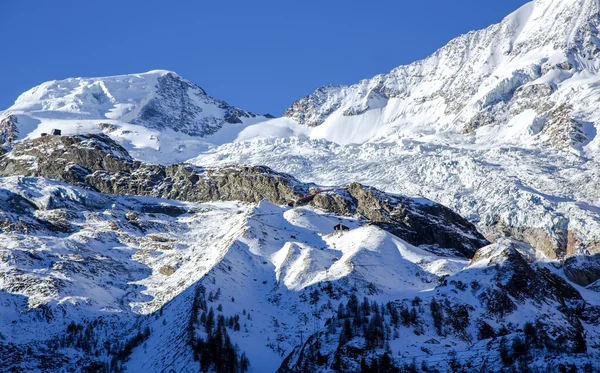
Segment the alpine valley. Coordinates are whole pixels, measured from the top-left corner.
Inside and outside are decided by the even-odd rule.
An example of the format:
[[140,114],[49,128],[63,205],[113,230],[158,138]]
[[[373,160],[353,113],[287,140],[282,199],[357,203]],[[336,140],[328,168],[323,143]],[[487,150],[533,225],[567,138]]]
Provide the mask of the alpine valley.
[[600,372],[600,4],[598,0],[535,0],[506,17],[501,23],[458,37],[425,59],[350,86],[326,86],[293,103],[280,119],[240,109],[213,97],[198,86],[169,71],[45,82],[20,95],[12,107],[0,112],[0,372],[213,372],[218,373],[533,372]]

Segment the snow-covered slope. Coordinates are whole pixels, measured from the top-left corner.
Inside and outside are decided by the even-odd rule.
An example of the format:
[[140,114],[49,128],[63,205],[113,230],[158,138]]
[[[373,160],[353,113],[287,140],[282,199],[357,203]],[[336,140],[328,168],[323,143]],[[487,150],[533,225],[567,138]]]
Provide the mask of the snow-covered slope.
[[[98,78],[75,78],[47,82],[35,87],[19,96],[13,106],[0,113],[0,118],[4,119],[12,115],[17,124],[18,136],[13,136],[12,141],[34,138],[55,128],[61,129],[65,134],[104,132],[134,152],[138,158],[148,160],[160,160],[166,163],[182,161],[197,154],[206,147],[207,141],[220,143],[228,140],[230,131],[236,132],[248,125],[267,118],[237,108],[210,96],[201,88],[170,71],[157,70],[144,73]],[[2,144],[9,145],[5,138]]]
[[[148,197],[107,195],[40,178],[9,177],[1,179],[0,286],[0,370],[53,371],[74,370],[152,372],[198,372],[214,344],[215,330],[238,349],[229,362],[247,356],[251,372],[273,372],[291,365],[285,357],[304,347],[309,352],[316,334],[329,342],[323,345],[324,356],[333,359],[331,345],[338,342],[337,318],[353,311],[346,303],[366,299],[369,313],[374,301],[386,306],[383,318],[390,331],[384,332],[394,362],[447,352],[446,344],[459,351],[475,348],[459,357],[464,364],[469,359],[473,368],[482,366],[473,353],[488,348],[489,366],[502,367],[498,355],[501,342],[492,336],[521,337],[525,321],[546,325],[540,346],[561,343],[550,354],[533,347],[540,366],[572,361],[581,368],[598,356],[595,315],[600,299],[590,291],[580,293],[560,277],[563,272],[547,264],[529,264],[510,242],[482,248],[472,261],[422,250],[364,220],[335,215],[310,207],[277,206],[266,201],[251,205],[236,202],[186,203]],[[430,304],[439,302],[444,323],[440,330]],[[348,358],[342,343],[338,352],[343,363],[356,366],[360,361]],[[362,356],[371,360],[386,348],[368,347]],[[363,349],[361,331],[352,336],[356,349]],[[333,232],[334,224],[344,223],[350,231]],[[446,364],[437,365],[441,372],[448,372]],[[581,339],[583,324],[587,334]]]
[[[529,264],[511,244],[503,243],[483,248],[470,265],[453,275],[446,277],[436,288],[385,304],[351,299],[338,308],[338,312],[326,321],[326,327],[313,334],[303,345],[296,347],[283,363],[278,373],[311,371],[328,372],[360,372],[397,371],[401,372],[464,371],[468,372],[541,371],[559,371],[571,365],[590,371],[598,370],[593,352],[582,344],[584,332],[588,337],[598,334],[594,323],[581,322],[577,310],[584,302],[577,291],[546,267]],[[560,338],[564,343],[555,347],[549,335]],[[571,352],[569,358],[559,350]]]
[[[187,294],[200,283],[216,293],[219,287],[226,314],[252,312],[253,322],[248,322],[244,333],[235,334],[235,339],[246,351],[257,372],[262,372],[261,359],[272,354],[275,360],[263,363],[273,372],[281,361],[277,354],[288,350],[295,340],[280,341],[283,347],[268,346],[277,339],[269,327],[272,318],[278,318],[289,332],[299,329],[298,317],[310,312],[310,306],[290,307],[274,304],[274,297],[289,305],[296,303],[303,290],[317,284],[336,283],[342,290],[357,286],[390,295],[432,287],[441,275],[453,274],[468,264],[464,258],[440,257],[413,246],[375,226],[363,226],[368,222],[327,214],[309,207],[297,208],[281,207],[265,202],[253,206],[231,202],[203,204],[178,202],[147,197],[117,196],[96,193],[45,179],[13,177],[0,180],[2,230],[0,237],[1,276],[0,289],[2,347],[7,348],[4,342],[25,346],[45,345],[59,336],[71,322],[86,325],[96,320],[99,335],[95,349],[105,361],[111,355],[101,344],[123,338],[150,322],[139,315],[168,313],[168,323],[176,322],[169,313],[173,301],[188,310],[193,302],[185,302]],[[61,354],[69,356],[68,345],[47,359],[59,367]],[[345,234],[333,233],[333,225],[341,223],[355,229]],[[72,352],[72,364],[84,364],[85,356]],[[131,364],[154,364],[154,359],[138,359]],[[164,343],[163,338],[151,338],[152,343]],[[154,358],[163,360],[168,356],[160,352]],[[171,338],[177,335],[177,330],[170,330]],[[149,367],[153,371],[163,370]]]
[[[155,71],[143,74],[49,82],[24,93],[12,107],[0,114],[0,354],[0,370],[178,372],[245,372],[277,372],[461,371],[524,371],[528,367],[551,371],[598,371],[600,296],[600,174],[598,25],[600,6],[596,0],[535,0],[491,27],[459,37],[426,59],[351,86],[322,88],[293,104],[282,118],[267,120],[209,97],[203,90],[170,72]],[[472,221],[494,243],[488,246],[473,226],[448,209],[429,200],[443,203]],[[57,127],[69,136],[37,137]],[[171,163],[193,157],[195,165]],[[333,232],[339,222],[351,230]],[[319,194],[320,185],[338,185]],[[356,182],[401,194],[384,193]],[[431,200],[403,197],[418,194]]]
[[362,143],[392,136],[396,138],[425,138],[465,146],[489,148],[508,144],[528,147],[545,141],[559,148],[584,148],[587,153],[595,153],[598,147],[594,124],[598,119],[598,109],[589,106],[599,94],[595,88],[599,81],[596,75],[599,65],[595,58],[600,51],[597,44],[598,4],[596,0],[537,0],[522,7],[499,23],[481,31],[472,32],[455,39],[428,58],[350,86],[320,88],[310,95],[294,103],[283,115],[314,128],[311,132],[312,138],[322,138],[341,144]]

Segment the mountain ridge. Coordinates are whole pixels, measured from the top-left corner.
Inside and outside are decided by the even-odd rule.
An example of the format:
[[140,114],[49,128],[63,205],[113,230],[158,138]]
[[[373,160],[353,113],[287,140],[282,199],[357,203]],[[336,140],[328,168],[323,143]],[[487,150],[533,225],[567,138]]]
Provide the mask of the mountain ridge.
[[[581,67],[596,72],[599,66],[585,59],[598,55],[599,50],[594,38],[597,33],[598,19],[598,3],[594,0],[578,0],[576,5],[566,1],[536,1],[527,4],[507,17],[500,23],[479,31],[473,31],[454,39],[427,58],[349,86],[321,87],[312,94],[296,101],[283,115],[312,127],[324,127],[313,132],[313,136],[344,144],[353,142],[360,143],[389,136],[394,129],[404,136],[419,138],[428,131],[478,135],[477,130],[482,127],[505,125],[508,121],[504,112],[511,109],[510,118],[532,109],[536,112],[535,116],[521,119],[529,122],[529,132],[519,133],[531,139],[537,137],[560,148],[575,146],[593,138],[582,136],[576,141],[558,140],[549,130],[538,130],[547,120],[548,108],[518,102],[520,97],[538,95],[540,99],[556,94],[556,85],[566,79],[553,77]],[[370,111],[382,111],[366,119],[373,122],[386,124],[373,134],[348,140],[331,132],[343,131],[343,126],[355,126],[353,117],[365,115]],[[458,138],[443,138],[464,147],[465,141]],[[570,127],[584,135],[586,131],[572,122]],[[493,145],[507,140],[486,138]],[[565,121],[574,115],[568,115],[560,121],[566,127]],[[520,146],[529,144],[520,141]]]
[[[421,195],[449,206],[476,223],[490,238],[509,234],[534,245],[552,259],[597,250],[595,227],[600,226],[595,207],[598,197],[593,187],[600,139],[595,128],[600,116],[593,103],[600,92],[596,90],[598,65],[588,58],[596,54],[598,3],[590,0],[577,0],[575,6],[569,2],[545,0],[528,3],[496,25],[458,37],[428,58],[352,86],[331,86],[317,91],[323,112],[316,106],[311,114],[323,116],[324,123],[312,127],[289,118],[242,118],[244,123],[227,123],[223,112],[219,118],[225,125],[215,133],[208,135],[215,127],[209,124],[205,135],[200,137],[113,120],[93,120],[85,123],[67,120],[49,121],[43,128],[47,131],[56,126],[67,134],[103,132],[124,146],[136,159],[166,164],[190,160],[197,165],[225,166],[231,164],[266,165],[302,178],[317,180],[333,179],[337,185],[357,180],[402,194]],[[25,110],[3,121],[3,138],[18,142],[14,134],[26,139],[41,135],[40,125],[31,133],[32,125]],[[174,96],[157,100],[165,105],[151,106],[147,111],[160,113],[155,118],[169,118],[170,106],[179,101]],[[583,170],[577,177],[550,176],[545,172],[549,167],[568,175]],[[497,186],[487,182],[490,174],[501,181]],[[520,205],[534,212],[528,216],[519,213]],[[400,166],[404,158],[412,159],[413,165]],[[359,160],[367,160],[372,170],[365,169]],[[168,71],[154,71],[150,75],[170,75]],[[429,172],[441,172],[437,181]],[[420,157],[414,154],[414,149],[424,150]],[[455,180],[458,167],[464,175]],[[390,151],[389,144],[395,144],[399,150]],[[540,162],[540,157],[550,162],[550,167]],[[398,179],[398,173],[408,178],[406,182]]]
[[[329,188],[301,182],[289,175],[278,173],[266,167],[239,167],[205,168],[183,163],[169,166],[146,164],[136,161],[121,147],[104,134],[73,136],[48,136],[18,144],[8,153],[0,158],[0,176],[45,177],[105,193],[159,197],[190,202],[228,201],[233,200],[255,203],[265,200],[278,204],[311,205],[341,215],[358,215],[415,245],[430,245],[445,249],[456,249],[456,255],[471,257],[477,249],[488,243],[478,232],[474,226],[449,209],[428,200],[390,194],[354,182],[343,187]],[[183,212],[173,211],[175,215]]]

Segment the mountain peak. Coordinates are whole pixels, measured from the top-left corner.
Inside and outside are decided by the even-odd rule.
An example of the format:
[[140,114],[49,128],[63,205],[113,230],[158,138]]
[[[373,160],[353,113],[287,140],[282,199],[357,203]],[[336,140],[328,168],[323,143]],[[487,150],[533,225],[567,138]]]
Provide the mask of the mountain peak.
[[[195,149],[206,145],[201,140],[216,133],[226,126],[250,124],[266,118],[230,105],[224,101],[211,97],[199,86],[183,78],[175,72],[166,70],[153,70],[141,73],[92,78],[71,78],[45,82],[21,94],[13,106],[0,113],[0,121],[12,115],[19,138],[10,137],[12,142],[37,137],[50,132],[54,128],[61,128],[64,134],[76,134],[102,131],[112,136],[134,144],[129,148],[138,148],[149,154],[159,153],[162,145],[169,153],[175,153],[176,161],[183,161],[198,153]],[[180,143],[182,138],[189,140],[184,144]],[[177,153],[182,153],[181,158],[177,158]]]
[[[349,86],[319,88],[312,94],[295,102],[283,114],[301,124],[316,128],[311,135],[342,144],[361,143],[389,138],[431,138],[433,134],[440,134],[440,141],[446,143],[449,137],[443,133],[453,132],[452,140],[456,145],[494,147],[501,145],[530,147],[534,145],[549,144],[557,148],[581,150],[594,139],[595,131],[586,124],[596,122],[589,105],[582,105],[581,100],[576,100],[561,89],[566,81],[573,85],[582,87],[592,82],[584,82],[578,72],[594,76],[600,69],[596,56],[600,56],[600,45],[598,41],[599,7],[597,0],[539,0],[524,5],[498,23],[482,30],[470,32],[456,38],[427,58]],[[489,136],[490,131],[497,132],[495,136]],[[350,139],[348,133],[354,134]]]

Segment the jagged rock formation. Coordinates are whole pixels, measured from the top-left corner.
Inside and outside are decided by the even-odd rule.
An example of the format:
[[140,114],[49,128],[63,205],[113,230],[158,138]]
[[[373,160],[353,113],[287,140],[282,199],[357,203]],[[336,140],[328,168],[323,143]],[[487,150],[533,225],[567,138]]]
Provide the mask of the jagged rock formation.
[[553,146],[560,149],[574,148],[588,140],[583,130],[584,125],[578,120],[572,118],[572,107],[567,104],[561,104],[547,113],[546,123],[542,130],[542,134],[546,136],[548,142]]
[[19,131],[18,126],[18,119],[14,116],[10,115],[0,121],[0,151],[6,151],[6,149],[9,149],[18,138]]
[[[255,203],[264,199],[277,204],[286,204],[306,196],[315,185],[301,183],[289,175],[277,173],[267,167],[244,167],[206,168],[183,164],[165,166],[146,164],[132,159],[126,150],[103,134],[75,136],[48,136],[17,144],[10,153],[0,158],[0,176],[24,176],[45,177],[93,189],[105,193],[150,196],[190,202],[228,201],[233,200]],[[475,227],[451,210],[427,200],[417,200],[385,193],[354,183],[343,190],[320,194],[310,201],[312,205],[344,215],[361,215],[414,245],[435,245],[442,248],[452,248],[469,258],[479,248],[488,243],[477,231]]]

